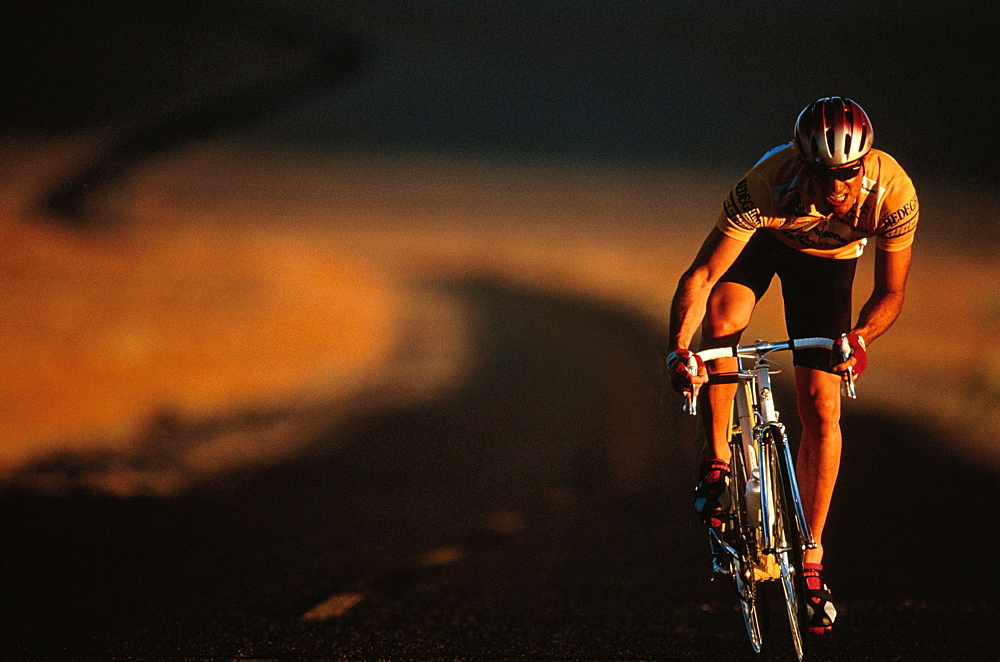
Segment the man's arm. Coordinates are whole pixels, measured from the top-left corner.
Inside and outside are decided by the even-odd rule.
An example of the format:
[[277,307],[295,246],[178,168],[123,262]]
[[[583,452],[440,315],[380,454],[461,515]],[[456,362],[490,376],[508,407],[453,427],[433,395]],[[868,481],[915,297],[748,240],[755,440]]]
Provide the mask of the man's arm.
[[[851,332],[862,338],[862,348],[887,331],[900,314],[905,296],[905,287],[911,260],[911,247],[893,252],[878,250],[876,254],[873,292],[861,311],[857,325]],[[853,357],[832,367],[833,372],[843,375],[845,379],[848,368],[857,366],[857,359]]]
[[670,340],[674,349],[688,349],[705,315],[708,298],[713,287],[733,263],[746,244],[726,236],[716,228],[713,228],[704,242],[690,267],[683,274],[678,284],[672,303],[670,321]]
[[861,310],[857,325],[853,331],[864,338],[869,344],[888,330],[898,317],[901,311],[904,299],[906,282],[911,264],[911,247],[898,251],[892,252],[877,250],[875,261],[874,287],[872,294]]

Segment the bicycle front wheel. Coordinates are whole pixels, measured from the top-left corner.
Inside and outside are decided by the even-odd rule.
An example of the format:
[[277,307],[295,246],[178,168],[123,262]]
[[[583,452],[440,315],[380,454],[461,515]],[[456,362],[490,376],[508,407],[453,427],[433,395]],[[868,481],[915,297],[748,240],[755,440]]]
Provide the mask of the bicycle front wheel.
[[784,452],[788,442],[782,429],[771,425],[765,432],[766,437],[762,446],[763,453],[762,468],[769,473],[773,542],[773,553],[779,569],[784,599],[794,647],[799,660],[805,659],[807,642],[803,635],[806,630],[806,620],[803,578],[802,574],[805,543],[796,520],[796,506],[791,482],[794,478],[794,471],[788,465],[789,455]]

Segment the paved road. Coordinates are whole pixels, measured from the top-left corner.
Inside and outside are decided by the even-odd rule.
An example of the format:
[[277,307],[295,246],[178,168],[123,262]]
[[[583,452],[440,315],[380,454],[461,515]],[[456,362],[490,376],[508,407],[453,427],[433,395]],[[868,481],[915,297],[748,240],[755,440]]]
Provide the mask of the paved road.
[[[478,378],[439,403],[358,423],[345,450],[206,484],[177,499],[118,500],[81,494],[55,497],[9,492],[2,501],[3,545],[0,555],[0,655],[3,659],[134,658],[294,659],[305,658],[675,659],[710,660],[736,656],[745,649],[727,587],[709,583],[702,533],[692,520],[687,500],[694,458],[691,421],[657,411],[656,382],[648,360],[656,336],[641,323],[612,312],[487,283],[463,283],[453,289],[479,312],[482,354]],[[850,441],[828,543],[831,580],[842,610],[839,631],[818,649],[817,659],[893,660],[988,659],[997,648],[997,477],[978,472],[938,449],[931,438],[901,421],[852,414],[844,424]]]

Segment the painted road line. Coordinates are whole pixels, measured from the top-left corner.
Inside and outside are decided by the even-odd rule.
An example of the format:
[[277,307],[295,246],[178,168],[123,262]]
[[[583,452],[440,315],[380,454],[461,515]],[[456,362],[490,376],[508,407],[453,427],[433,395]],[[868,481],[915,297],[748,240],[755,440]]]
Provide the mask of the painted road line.
[[343,615],[354,606],[363,600],[364,596],[359,593],[339,593],[333,595],[315,606],[302,616],[302,621],[315,622],[320,622],[337,618]]

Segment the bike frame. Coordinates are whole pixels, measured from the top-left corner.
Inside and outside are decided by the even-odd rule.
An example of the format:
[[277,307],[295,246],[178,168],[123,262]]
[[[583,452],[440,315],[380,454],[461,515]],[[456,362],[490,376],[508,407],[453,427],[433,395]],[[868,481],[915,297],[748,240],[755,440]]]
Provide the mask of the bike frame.
[[[748,473],[756,477],[760,482],[761,523],[763,532],[760,547],[761,554],[772,554],[782,551],[774,529],[774,496],[779,488],[777,484],[778,477],[772,475],[770,471],[761,470],[760,462],[764,454],[762,446],[768,442],[779,446],[773,451],[782,456],[794,507],[795,522],[806,548],[815,548],[816,544],[805,516],[794,466],[794,459],[784,426],[778,419],[778,413],[775,407],[770,377],[770,365],[765,357],[767,353],[739,354],[740,363],[749,358],[754,363],[747,371],[740,366],[738,376],[741,387],[736,391],[735,406]],[[767,427],[774,427],[776,434],[766,435]]]
[[[784,426],[780,421],[774,403],[770,374],[770,364],[766,358],[771,352],[796,349],[817,348],[832,349],[836,345],[844,358],[849,357],[849,346],[845,346],[846,339],[842,337],[839,341],[823,338],[792,339],[779,342],[760,342],[747,346],[718,348],[697,352],[703,361],[725,358],[737,358],[739,387],[736,394],[734,406],[742,439],[744,455],[748,463],[748,475],[758,476],[761,481],[761,499],[763,534],[761,553],[774,553],[777,548],[773,527],[773,496],[776,486],[770,483],[775,479],[766,472],[760,473],[761,445],[768,442],[765,432],[770,425],[779,433],[774,436],[781,448],[775,449],[784,459],[794,505],[796,525],[807,548],[816,547],[803,510],[791,449]],[[844,391],[848,397],[855,397],[853,374],[849,372]],[[697,413],[693,394],[686,408],[692,414]],[[744,367],[745,361],[750,361],[751,365]]]
[[[697,354],[704,361],[726,358],[737,358],[737,387],[733,410],[735,419],[730,440],[734,456],[738,456],[742,476],[734,478],[733,486],[738,485],[742,494],[733,494],[734,501],[741,501],[749,521],[747,530],[736,531],[742,542],[733,542],[742,550],[753,550],[748,557],[744,556],[714,530],[710,531],[715,572],[732,576],[740,596],[746,627],[754,650],[760,653],[763,642],[756,606],[757,594],[754,583],[759,580],[782,580],[795,647],[800,660],[804,654],[804,642],[798,619],[800,607],[796,585],[803,551],[816,547],[802,505],[791,447],[775,406],[771,381],[772,364],[767,357],[771,352],[801,348],[837,348],[845,361],[851,354],[845,336],[838,341],[824,338],[809,338],[706,350]],[[853,374],[849,371],[844,390],[846,396],[854,398]],[[692,414],[696,413],[695,393],[690,393],[686,409]],[[754,481],[759,481],[759,500],[751,499],[753,488],[745,489]],[[693,357],[687,367],[695,374],[697,362]],[[791,513],[779,511],[779,503],[785,503],[784,511],[791,509]],[[779,526],[779,519],[786,522],[786,527]],[[719,560],[716,550],[726,556]]]

